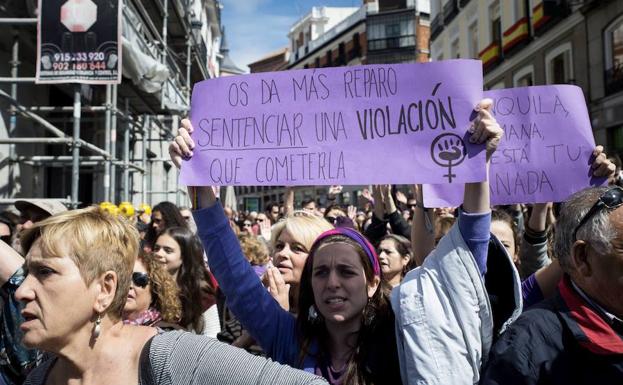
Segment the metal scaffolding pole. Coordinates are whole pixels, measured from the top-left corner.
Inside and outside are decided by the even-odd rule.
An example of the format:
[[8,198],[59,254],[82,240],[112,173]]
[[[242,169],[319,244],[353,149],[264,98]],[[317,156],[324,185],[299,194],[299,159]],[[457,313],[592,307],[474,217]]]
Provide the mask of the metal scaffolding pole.
[[[11,77],[15,79],[18,77],[19,59],[19,36],[15,30],[14,32],[14,37],[12,49],[11,72]],[[14,137],[17,125],[17,113],[15,105],[11,105],[10,111],[9,130],[8,134],[10,138]],[[9,168],[8,195],[9,197],[13,196],[15,187],[14,179],[15,177],[15,165],[10,163]],[[17,99],[17,83],[11,83],[11,96],[13,99]],[[15,144],[9,144],[9,157],[13,157],[15,154]]]
[[73,138],[59,138],[37,137],[27,137],[25,138],[12,138],[0,139],[0,144],[33,144],[37,143],[58,144],[73,144]]
[[130,195],[129,182],[129,170],[128,165],[130,157],[129,152],[130,133],[131,129],[131,123],[129,118],[129,102],[127,98],[125,100],[125,116],[126,114],[125,124],[123,146],[123,161],[124,165],[123,170],[123,187],[124,201],[131,201]]
[[[110,109],[111,101],[111,85],[106,83],[105,90],[105,132],[104,137],[105,141],[104,148],[106,152],[110,153],[111,144],[110,140],[111,132],[111,113]],[[104,201],[106,202],[110,201],[110,165],[111,167],[110,160],[105,162],[104,167],[104,182],[103,180],[104,188]]]
[[[179,126],[179,115],[174,115],[171,124],[171,132],[176,132],[176,131]],[[179,207],[180,204],[179,187],[176,191],[175,197],[176,205]],[[175,186],[178,186],[177,169],[177,167],[173,167],[175,168],[174,175],[175,173]],[[167,183],[166,188],[169,188],[169,174],[167,171]]]
[[79,165],[80,141],[80,128],[81,106],[81,98],[80,85],[75,83],[74,88],[74,101],[73,124],[73,133],[72,154],[73,158],[72,169],[72,179],[71,192],[72,208],[77,208],[78,204],[79,184],[79,171],[80,163]]
[[[153,162],[151,162],[149,158],[147,158],[148,162],[148,168],[147,179],[148,191],[152,191],[153,189]],[[149,128],[148,137],[148,142],[151,150],[151,146],[152,136],[153,131],[151,128],[151,124],[150,124]],[[149,203],[150,205],[154,202],[153,194],[149,193]],[[150,118],[150,123],[151,123],[151,119]]]
[[[111,133],[111,144],[110,153],[112,159],[116,159],[117,147],[117,102],[118,104],[117,95],[117,84],[112,85],[112,110]],[[116,201],[117,194],[116,193],[116,170],[117,168],[115,163],[111,161],[111,184],[110,188],[112,201]]]
[[[143,169],[147,170],[147,130],[149,129],[150,121],[150,116],[145,114],[144,118],[142,132],[142,163]],[[147,181],[146,176],[144,173],[142,176],[142,185],[141,198],[143,203],[147,203],[151,205],[151,202],[147,202],[147,194],[146,196],[147,188]]]

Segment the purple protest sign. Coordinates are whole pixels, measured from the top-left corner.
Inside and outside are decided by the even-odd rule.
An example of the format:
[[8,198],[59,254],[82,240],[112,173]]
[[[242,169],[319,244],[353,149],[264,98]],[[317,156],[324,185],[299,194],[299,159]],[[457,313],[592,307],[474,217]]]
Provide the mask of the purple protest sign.
[[481,61],[455,60],[435,63],[378,65],[299,70],[221,78],[200,82],[194,86],[191,102],[191,119],[194,129],[192,137],[196,144],[193,158],[182,165],[181,182],[187,185],[342,185],[378,183],[447,183],[458,184],[485,179],[483,146],[470,146],[463,140],[474,107],[482,96],[482,76]]
[[[564,201],[571,194],[591,185],[602,184],[605,180],[592,178],[589,169],[591,155],[595,145],[584,96],[580,87],[567,85],[554,85],[485,91],[484,96],[494,100],[493,113],[496,119],[505,132],[503,140],[491,159],[490,180],[491,201],[493,205],[520,203],[540,203],[552,201]],[[462,203],[463,189],[444,185],[424,185],[424,200],[427,207],[457,206]]]

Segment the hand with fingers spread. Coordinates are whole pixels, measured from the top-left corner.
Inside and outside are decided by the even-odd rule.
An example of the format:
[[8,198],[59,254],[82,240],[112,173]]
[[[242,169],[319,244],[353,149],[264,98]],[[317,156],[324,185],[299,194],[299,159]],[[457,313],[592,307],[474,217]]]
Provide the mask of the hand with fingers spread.
[[257,222],[259,223],[260,236],[269,243],[271,240],[272,235],[272,231],[270,219],[266,218],[261,221]]
[[268,286],[268,290],[271,295],[279,304],[284,310],[289,311],[289,298],[290,284],[286,284],[278,268],[274,267],[269,267],[266,272],[265,277],[266,282]]
[[350,204],[347,208],[347,214],[350,219],[355,223],[357,214],[357,209],[355,206],[351,205]]
[[486,98],[481,101],[475,109],[478,113],[478,115],[471,125],[469,131],[471,133],[470,142],[474,144],[481,144],[486,142],[486,158],[488,162],[497,148],[503,135],[503,131],[491,113],[493,102],[491,99]]
[[372,195],[374,203],[374,215],[379,219],[384,219],[385,214],[384,199],[385,185],[372,185]]
[[404,206],[408,205],[407,204],[407,199],[406,195],[402,192],[401,191],[397,191],[396,194],[396,200]]
[[616,167],[614,163],[610,160],[608,158],[604,150],[603,146],[599,145],[593,150],[592,157],[593,160],[591,165],[592,175],[595,177],[605,177],[609,179],[613,179],[615,173]]

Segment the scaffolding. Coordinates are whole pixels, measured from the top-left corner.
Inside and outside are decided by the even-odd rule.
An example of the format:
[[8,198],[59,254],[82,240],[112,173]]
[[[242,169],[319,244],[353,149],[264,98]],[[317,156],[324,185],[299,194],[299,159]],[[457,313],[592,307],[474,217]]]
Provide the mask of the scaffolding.
[[[166,156],[166,146],[173,137],[180,119],[187,114],[192,83],[218,75],[217,50],[220,34],[220,4],[215,0],[122,0],[123,44],[124,61],[150,65],[149,74],[141,73],[142,68],[127,68],[132,80],[126,78],[126,63],[123,63],[123,80],[121,84],[90,86],[74,84],[64,86],[36,85],[37,91],[56,87],[73,100],[73,105],[34,105],[19,95],[20,87],[34,84],[34,61],[25,66],[22,57],[33,57],[32,44],[23,44],[36,35],[37,18],[28,17],[26,6],[0,10],[0,25],[5,30],[11,27],[10,76],[0,75],[0,100],[9,103],[8,138],[0,138],[0,144],[8,144],[8,178],[5,197],[0,203],[9,203],[15,199],[16,166],[31,167],[48,178],[53,168],[60,168],[63,182],[70,175],[70,182],[60,187],[64,194],[59,198],[74,207],[100,201],[144,203],[153,204],[156,196],[164,196],[165,200],[174,200],[178,205],[186,202],[185,191],[177,187],[178,173]],[[47,154],[20,155],[17,146],[26,145],[65,146],[65,150],[54,150],[55,155]],[[26,120],[43,129],[44,135],[33,137],[19,136],[19,124]],[[102,186],[101,190],[94,188],[90,198],[81,193],[81,172],[90,169],[92,186]],[[94,140],[86,140],[80,129],[87,123],[103,128],[103,138],[97,139],[97,133],[90,132]],[[39,187],[40,192],[33,191],[33,196],[48,194]],[[117,141],[118,128],[122,131],[121,143]],[[101,103],[83,103],[99,99]],[[162,180],[156,181],[155,174],[162,176]]]

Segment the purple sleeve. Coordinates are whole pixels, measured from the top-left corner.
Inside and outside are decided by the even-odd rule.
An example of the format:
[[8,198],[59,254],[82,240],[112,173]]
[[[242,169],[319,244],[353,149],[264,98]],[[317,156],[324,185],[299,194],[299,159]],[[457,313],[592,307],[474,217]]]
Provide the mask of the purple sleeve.
[[199,236],[207,253],[210,268],[227,300],[227,304],[242,324],[260,344],[270,357],[279,362],[295,366],[299,350],[296,338],[295,319],[290,313],[282,309],[263,286],[257,275],[241,251],[240,244],[236,236],[231,228],[220,204],[216,204],[211,207],[193,211],[193,215],[197,226]]
[[536,279],[535,274],[531,274],[528,278],[523,281],[521,285],[522,289],[523,304],[524,310],[544,299],[543,294],[537,280]]
[[486,273],[488,245],[490,238],[491,212],[481,213],[468,213],[460,209],[458,221],[459,229],[462,236],[473,255],[482,276]]

